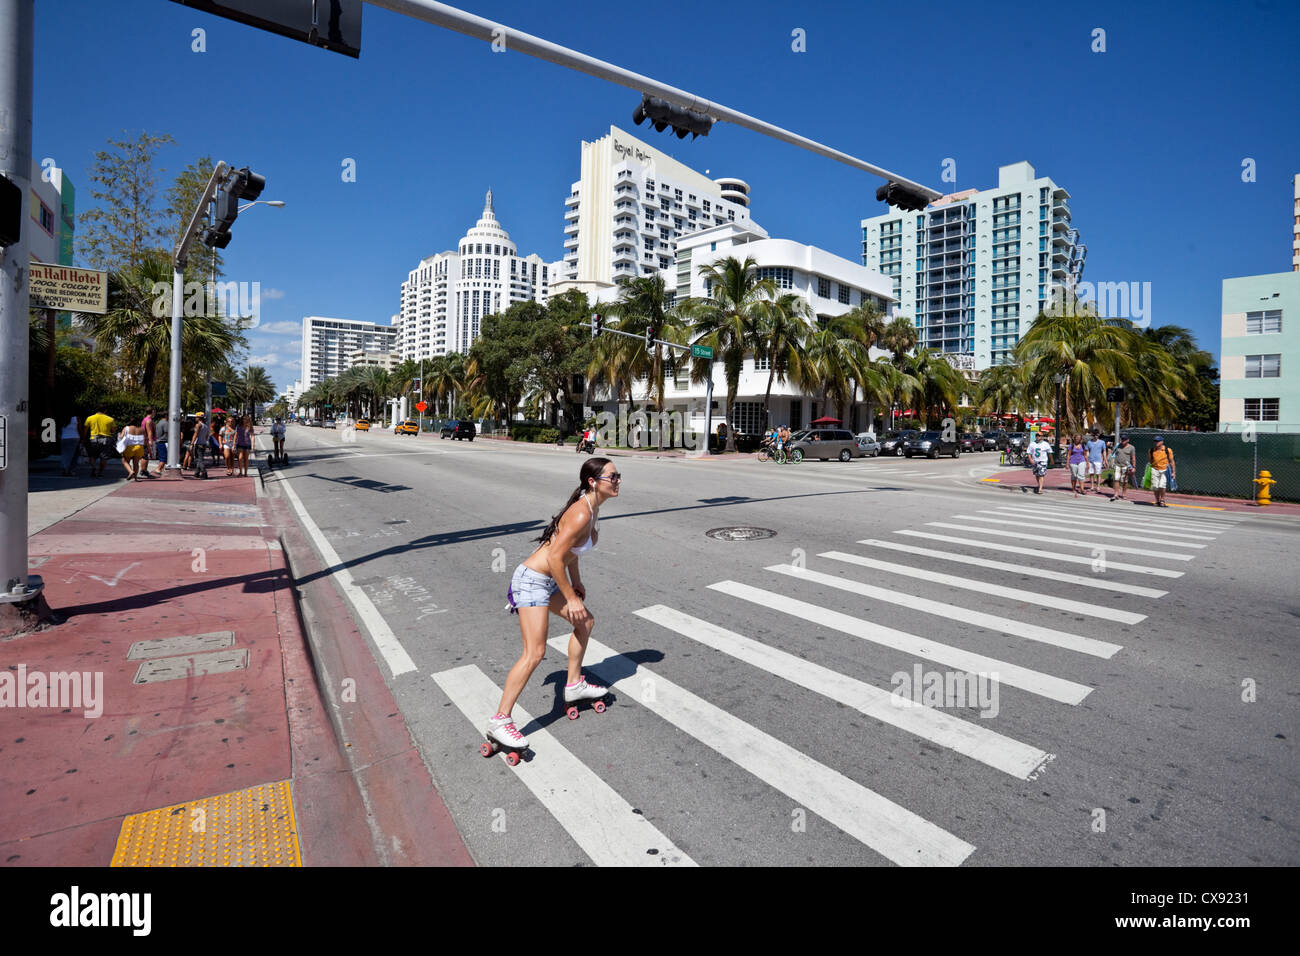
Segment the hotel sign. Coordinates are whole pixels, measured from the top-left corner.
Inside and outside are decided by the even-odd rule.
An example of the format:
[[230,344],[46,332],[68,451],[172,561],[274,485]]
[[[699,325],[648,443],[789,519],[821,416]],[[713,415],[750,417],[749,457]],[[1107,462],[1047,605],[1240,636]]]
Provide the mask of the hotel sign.
[[949,362],[954,369],[961,371],[972,371],[976,370],[975,355],[972,353],[943,353],[943,358]]
[[31,307],[53,310],[104,314],[107,309],[107,284],[105,271],[80,269],[64,266],[32,262],[29,269]]
[[626,159],[634,156],[636,160],[643,163],[648,162],[652,159],[651,155],[636,147],[621,144],[616,138],[613,143],[613,151],[622,159]]

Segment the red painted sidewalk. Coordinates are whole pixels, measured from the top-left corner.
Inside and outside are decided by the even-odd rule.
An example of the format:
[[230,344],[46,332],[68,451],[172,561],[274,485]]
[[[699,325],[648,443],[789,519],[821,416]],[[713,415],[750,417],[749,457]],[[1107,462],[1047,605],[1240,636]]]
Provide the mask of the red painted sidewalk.
[[[371,865],[382,863],[472,864],[422,765],[403,764],[399,779],[371,783],[365,798],[318,689],[281,542],[282,515],[256,494],[257,479],[213,475],[209,481],[173,477],[130,483],[29,539],[32,570],[44,576],[46,601],[63,623],[0,642],[0,675],[27,676],[27,696],[0,698],[0,860],[7,865],[109,865],[125,816],[288,779],[303,865]],[[196,674],[192,651],[141,648],[128,660],[134,642],[212,634],[217,656],[247,665],[227,672]],[[70,689],[33,700],[30,680],[60,673],[77,675],[87,696],[73,701]],[[412,750],[404,725],[388,723],[387,748]],[[397,860],[382,848],[392,836],[415,846]],[[138,674],[168,666],[176,678],[139,683]],[[385,832],[394,818],[399,833]]]

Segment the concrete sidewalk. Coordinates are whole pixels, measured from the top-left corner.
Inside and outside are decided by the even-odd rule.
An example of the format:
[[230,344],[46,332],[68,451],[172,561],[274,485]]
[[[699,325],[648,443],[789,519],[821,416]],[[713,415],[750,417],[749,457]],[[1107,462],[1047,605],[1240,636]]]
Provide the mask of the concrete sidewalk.
[[[410,759],[414,746],[402,721],[376,721],[365,747],[374,760],[400,755],[400,773],[389,779],[382,766],[358,768],[318,687],[314,663],[321,653],[349,653],[368,709],[390,716],[396,709],[372,658],[361,659],[352,648],[312,648],[304,628],[282,545],[284,514],[260,494],[259,477],[228,478],[218,468],[208,481],[177,477],[107,484],[93,494],[77,479],[62,479],[67,489],[38,491],[42,513],[68,512],[29,538],[30,567],[46,580],[45,596],[59,623],[0,641],[0,859],[7,865],[300,865],[473,864],[423,765]],[[36,475],[32,486],[57,484],[59,477]],[[326,575],[314,587],[334,587]]]

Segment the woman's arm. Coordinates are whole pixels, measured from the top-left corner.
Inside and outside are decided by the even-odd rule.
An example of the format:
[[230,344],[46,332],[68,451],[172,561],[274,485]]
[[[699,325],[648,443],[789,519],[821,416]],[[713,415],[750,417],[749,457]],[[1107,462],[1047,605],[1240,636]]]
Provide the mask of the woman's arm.
[[582,595],[578,594],[580,579],[576,570],[577,560],[572,561],[574,569],[571,573],[577,578],[578,585],[570,584],[570,574],[566,566],[566,559],[574,547],[578,545],[589,521],[581,512],[586,509],[570,507],[561,520],[549,543],[548,554],[548,569],[566,601],[564,616],[573,624],[590,617],[582,601]]

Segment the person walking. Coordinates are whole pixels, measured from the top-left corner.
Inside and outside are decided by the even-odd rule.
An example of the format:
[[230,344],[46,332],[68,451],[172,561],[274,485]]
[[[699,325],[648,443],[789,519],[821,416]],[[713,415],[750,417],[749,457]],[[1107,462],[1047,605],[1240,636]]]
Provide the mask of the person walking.
[[1151,486],[1157,507],[1169,507],[1164,499],[1172,483],[1176,478],[1176,465],[1172,450],[1165,445],[1162,436],[1156,436],[1149,457],[1151,468]]
[[235,443],[241,477],[246,477],[247,473],[249,457],[251,452],[254,432],[250,415],[244,415],[237,426]]
[[1109,455],[1106,442],[1101,439],[1099,430],[1094,428],[1090,439],[1085,444],[1085,449],[1087,453],[1087,472],[1088,482],[1092,485],[1092,489],[1096,494],[1101,494],[1101,475],[1109,460]]
[[273,443],[273,454],[277,460],[283,459],[284,453],[284,443],[286,432],[286,427],[282,418],[277,416],[270,428],[270,433]]
[[489,719],[486,732],[488,739],[513,750],[524,750],[528,742],[512,722],[511,711],[527,682],[544,657],[549,613],[553,613],[569,622],[573,628],[568,645],[568,671],[564,694],[566,704],[605,696],[607,688],[587,682],[580,670],[595,619],[585,605],[587,594],[579,573],[579,557],[595,549],[598,539],[597,515],[603,503],[621,492],[621,477],[610,458],[592,457],[582,464],[579,477],[580,483],[537,541],[541,544],[516,568],[508,590],[509,609],[518,615],[524,651],[508,673],[497,713]]
[[186,469],[191,468],[195,460],[202,460],[208,450],[208,441],[210,430],[203,413],[197,413],[192,436],[183,465]]
[[1029,458],[1034,476],[1037,482],[1035,493],[1041,495],[1050,457],[1053,453],[1053,447],[1041,437],[1043,433],[1039,432],[1038,437],[1027,446],[1025,450]]
[[122,455],[122,462],[126,472],[125,481],[139,480],[147,469],[147,460],[145,456],[145,448],[147,444],[147,432],[142,424],[125,426],[119,434],[117,447]]
[[220,445],[227,469],[227,476],[234,476],[235,456],[237,430],[234,424],[233,416],[225,419],[219,433]]
[[154,424],[155,408],[151,405],[146,407],[146,414],[142,420],[141,426],[144,430],[146,438],[144,446],[145,466],[145,472],[147,475],[147,463],[152,457],[152,452],[154,441]]
[[1135,450],[1125,435],[1120,440],[1112,459],[1113,473],[1112,477],[1114,493],[1110,501],[1126,500],[1125,488],[1131,474],[1135,468]]
[[105,466],[113,450],[117,428],[115,420],[103,412],[102,405],[97,405],[95,414],[88,417],[85,424],[88,438],[88,455],[91,463],[90,474],[92,478],[103,477]]
[[153,424],[154,438],[153,449],[155,458],[158,464],[155,472],[149,472],[146,460],[145,473],[150,478],[162,477],[166,465],[168,452],[167,445],[169,437],[170,424],[167,411],[165,410],[156,418]]
[[77,416],[73,414],[70,419],[69,424],[62,430],[61,439],[62,474],[65,478],[74,476],[79,450],[82,443],[82,429]]
[[1070,438],[1068,460],[1071,477],[1071,486],[1076,499],[1081,491],[1086,494],[1087,454],[1081,436],[1076,434]]

